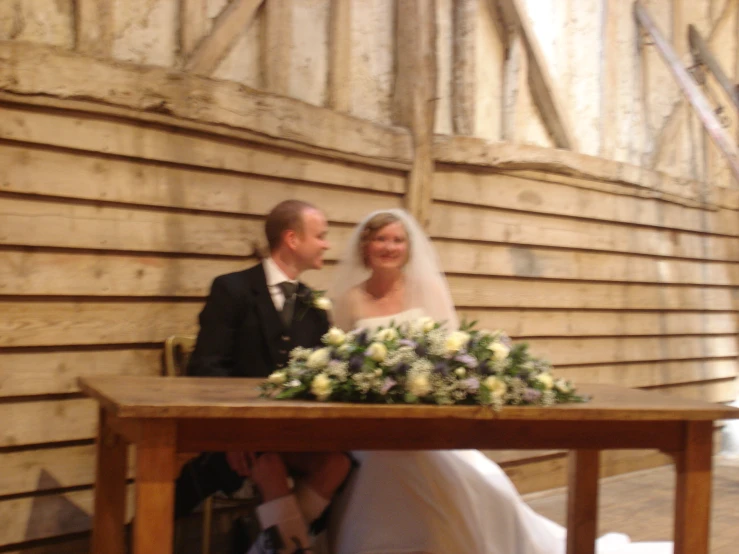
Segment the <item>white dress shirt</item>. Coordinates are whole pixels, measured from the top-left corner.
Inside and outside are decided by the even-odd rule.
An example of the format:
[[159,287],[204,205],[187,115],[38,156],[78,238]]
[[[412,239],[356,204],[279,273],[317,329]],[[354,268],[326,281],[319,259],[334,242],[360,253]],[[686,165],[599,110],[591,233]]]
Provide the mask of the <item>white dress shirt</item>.
[[284,294],[282,290],[278,285],[283,282],[286,281],[297,284],[297,280],[291,279],[285,274],[270,256],[263,261],[263,264],[267,285],[274,304],[278,312],[282,310],[285,300]]

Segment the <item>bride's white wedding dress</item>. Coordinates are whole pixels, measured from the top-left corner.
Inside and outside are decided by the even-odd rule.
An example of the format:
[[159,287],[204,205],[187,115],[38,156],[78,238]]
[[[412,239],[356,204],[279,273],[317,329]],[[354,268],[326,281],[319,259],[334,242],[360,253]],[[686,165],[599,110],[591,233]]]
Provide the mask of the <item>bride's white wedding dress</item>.
[[[523,501],[512,483],[498,465],[475,449],[450,451],[421,451],[399,452],[371,451],[354,453],[360,464],[344,490],[335,501],[329,526],[331,550],[335,554],[388,554],[413,553],[436,554],[565,554],[566,532],[564,528],[536,513]],[[597,550],[598,554],[672,554],[672,543],[631,543],[626,535],[610,534],[598,539]],[[366,318],[356,322],[355,326],[371,329],[394,322],[398,323],[419,317],[423,313],[415,308],[389,317]]]

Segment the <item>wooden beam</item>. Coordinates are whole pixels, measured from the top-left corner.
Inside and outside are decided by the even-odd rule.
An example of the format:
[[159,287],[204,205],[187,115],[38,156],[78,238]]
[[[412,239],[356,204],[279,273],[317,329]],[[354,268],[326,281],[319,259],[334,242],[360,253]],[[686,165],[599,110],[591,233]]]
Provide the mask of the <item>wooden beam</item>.
[[[40,112],[53,115],[62,125],[71,122],[68,111],[89,113],[83,120],[96,119],[93,129],[112,124],[119,128],[122,122],[138,121],[156,123],[139,125],[136,132],[161,134],[163,127],[194,129],[197,133],[166,131],[170,154],[172,154],[171,140],[216,135],[229,138],[214,150],[215,154],[223,149],[242,148],[249,142],[263,143],[280,148],[293,148],[331,158],[350,156],[351,161],[372,166],[382,159],[393,160],[392,167],[409,168],[412,157],[411,139],[406,129],[378,124],[293,99],[256,91],[238,83],[214,80],[190,74],[178,74],[176,80],[167,69],[97,59],[43,45],[0,40],[0,92],[0,103],[46,105]],[[57,133],[57,139],[81,140],[89,136],[89,132],[62,137]],[[67,110],[66,117],[59,117],[59,110]],[[38,72],[39,64],[43,64],[44,72]],[[89,101],[71,100],[83,97]],[[84,73],[85,79],[77,78]]]
[[113,8],[111,0],[78,0],[74,1],[75,13],[76,51],[96,57],[111,57],[113,42]]
[[665,39],[640,1],[638,0],[634,3],[634,12],[637,22],[651,37],[658,51],[668,66],[681,90],[696,112],[708,134],[723,153],[738,183],[739,183],[739,155],[737,148],[729,134],[725,131],[716,117],[711,106],[696,83],[683,66],[681,61],[675,51]]
[[265,90],[279,95],[288,95],[290,82],[290,55],[292,43],[292,0],[268,0],[265,4],[262,53],[261,59]]
[[205,0],[181,0],[179,15],[179,42],[180,56],[184,59],[191,55],[199,41],[206,35],[207,29],[207,6]]
[[452,109],[453,133],[460,135],[473,135],[475,124],[476,72],[476,49],[477,27],[476,21],[480,7],[479,0],[457,0],[453,5],[452,11],[453,27],[453,48]]
[[520,0],[499,0],[502,11],[509,25],[520,33],[528,56],[528,77],[534,102],[541,113],[542,119],[557,147],[572,150],[577,150],[577,144],[572,126],[569,121],[568,114],[556,88],[555,84],[547,68],[546,60],[537,40],[528,16],[521,4]]
[[351,0],[331,0],[330,11],[329,44],[329,70],[327,107],[342,112],[349,112],[351,105]]
[[601,104],[601,120],[600,131],[601,135],[600,156],[606,158],[613,158],[615,153],[619,122],[618,113],[618,104],[619,84],[618,63],[620,52],[618,41],[619,24],[624,7],[624,0],[604,0],[603,6],[604,14],[603,18],[604,26],[602,55],[601,86],[602,97]]
[[414,157],[406,197],[406,206],[423,227],[429,224],[434,166],[433,153],[433,133],[435,118],[436,78],[437,74],[435,4],[424,0],[406,0],[397,3],[396,38],[397,73],[393,101],[393,114],[395,122],[410,129],[414,145]]
[[501,126],[503,140],[511,142],[520,142],[522,138],[523,123],[520,119],[524,117],[523,104],[526,97],[524,89],[527,85],[527,57],[519,33],[514,33],[506,50],[506,59],[504,63]]
[[233,0],[217,18],[210,34],[199,43],[197,47],[187,59],[184,64],[185,70],[204,75],[211,75],[215,70],[220,62],[231,49],[239,36],[253,19],[258,8],[263,0]]
[[[569,454],[568,471],[567,528],[571,531],[567,533],[567,554],[594,554],[597,529],[599,459],[600,452],[596,450],[574,450]],[[577,533],[570,532],[577,529]]]
[[514,35],[508,23],[501,10],[500,4],[498,0],[486,0],[488,4],[488,10],[492,17],[493,23],[499,38],[504,47],[508,48]]
[[586,155],[565,150],[529,145],[493,142],[474,137],[438,135],[434,139],[434,156],[437,163],[443,163],[494,168],[498,170],[535,170],[546,173],[548,180],[554,175],[565,175],[589,180],[588,187],[594,187],[608,182],[635,184],[647,196],[694,207],[716,207],[710,202],[719,200],[732,209],[736,209],[739,196],[735,190],[723,197],[724,191],[710,190],[706,193],[704,183],[673,177],[635,165]]
[[688,36],[691,53],[696,64],[703,64],[709,69],[721,87],[733,102],[738,111],[739,109],[739,84],[731,82],[719,62],[715,57],[695,26],[691,24],[688,27]]

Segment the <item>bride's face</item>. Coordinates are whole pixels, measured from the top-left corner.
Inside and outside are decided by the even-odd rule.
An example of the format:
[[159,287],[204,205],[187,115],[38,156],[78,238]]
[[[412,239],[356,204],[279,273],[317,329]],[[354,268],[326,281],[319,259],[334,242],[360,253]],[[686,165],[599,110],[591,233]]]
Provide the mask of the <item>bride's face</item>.
[[367,246],[366,258],[369,269],[374,270],[400,269],[404,266],[408,258],[408,239],[406,231],[401,222],[395,222],[387,225],[378,230],[370,240]]

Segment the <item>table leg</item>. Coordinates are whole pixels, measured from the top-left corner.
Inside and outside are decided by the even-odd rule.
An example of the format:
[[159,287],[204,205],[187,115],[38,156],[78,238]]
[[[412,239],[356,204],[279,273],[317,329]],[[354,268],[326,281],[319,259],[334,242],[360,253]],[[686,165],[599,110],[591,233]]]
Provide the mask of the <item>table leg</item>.
[[686,422],[685,429],[684,450],[675,454],[676,471],[675,522],[674,536],[675,540],[674,554],[708,554],[712,476],[713,424],[710,420],[698,422]]
[[123,438],[109,427],[107,413],[102,407],[99,411],[99,426],[97,440],[97,449],[94,510],[91,549],[92,554],[124,554],[125,550],[123,527],[125,522],[127,445]]
[[142,423],[140,440],[137,444],[136,509],[134,524],[134,554],[171,554],[173,546],[174,508],[174,482],[177,470],[176,457],[176,427],[173,421],[163,421],[149,420]]
[[599,450],[575,450],[570,453],[568,463],[568,499],[567,522],[567,554],[594,554],[597,529],[598,488],[599,470]]

